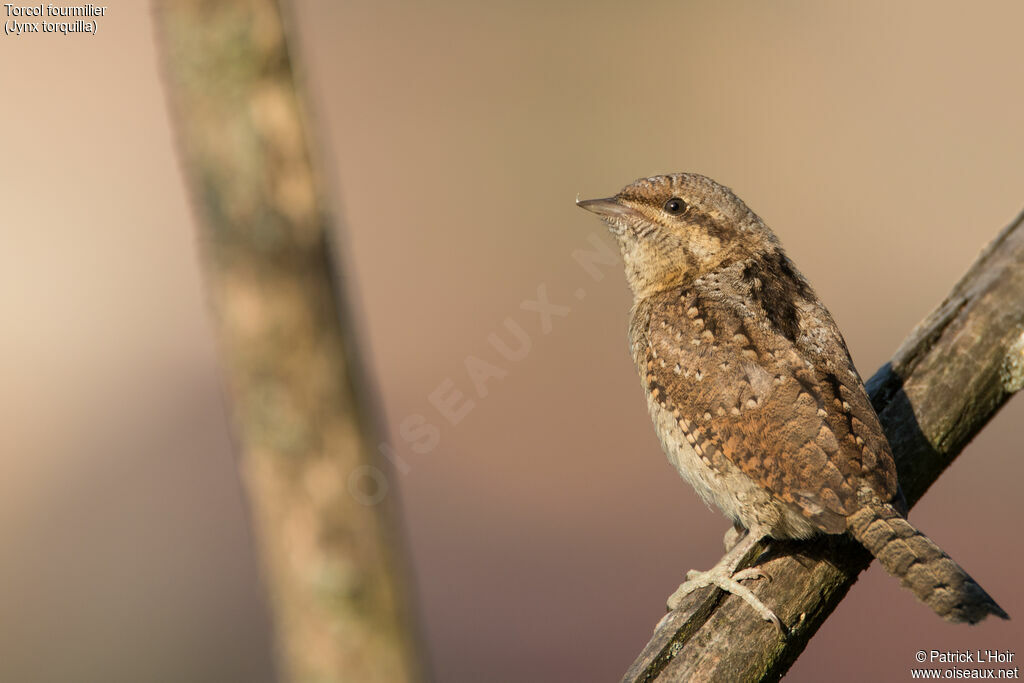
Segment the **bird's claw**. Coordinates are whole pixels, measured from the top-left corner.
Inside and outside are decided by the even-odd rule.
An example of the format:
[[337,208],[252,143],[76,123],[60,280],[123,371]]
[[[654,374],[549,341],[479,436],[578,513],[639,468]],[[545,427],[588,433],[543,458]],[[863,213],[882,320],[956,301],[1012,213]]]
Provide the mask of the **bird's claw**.
[[678,608],[685,596],[697,589],[712,586],[740,597],[756,611],[761,618],[772,623],[780,633],[784,635],[785,631],[779,618],[756,597],[750,589],[742,585],[739,581],[763,579],[771,580],[769,575],[756,566],[733,573],[728,571],[723,567],[717,567],[707,571],[690,570],[687,574],[687,580],[668,598],[667,605],[670,611]]

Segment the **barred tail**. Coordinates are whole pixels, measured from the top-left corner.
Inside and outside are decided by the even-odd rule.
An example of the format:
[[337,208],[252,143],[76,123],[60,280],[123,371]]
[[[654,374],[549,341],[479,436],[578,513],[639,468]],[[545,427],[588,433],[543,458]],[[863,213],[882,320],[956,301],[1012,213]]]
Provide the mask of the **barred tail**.
[[875,499],[848,518],[849,532],[874,555],[889,574],[897,578],[921,600],[943,618],[953,622],[977,623],[991,613],[1006,620],[1009,616],[971,577],[930,539],[915,528],[891,505],[879,502]]

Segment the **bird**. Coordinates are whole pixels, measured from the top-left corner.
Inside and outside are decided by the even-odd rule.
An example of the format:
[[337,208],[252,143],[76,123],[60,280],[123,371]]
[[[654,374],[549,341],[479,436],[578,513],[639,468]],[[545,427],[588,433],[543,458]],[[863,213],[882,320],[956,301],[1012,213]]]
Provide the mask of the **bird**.
[[640,178],[609,198],[575,201],[579,207],[599,215],[617,241],[633,300],[629,329],[630,348],[661,445],[668,459],[705,502],[718,506],[741,536],[717,565],[706,571],[691,571],[666,603],[671,611],[693,590],[712,585],[742,598],[763,618],[785,633],[784,624],[743,582],[769,578],[757,565],[736,571],[743,558],[765,539],[807,539],[824,534],[850,534],[922,602],[948,621],[976,623],[991,614],[1007,620],[1008,615],[973,578],[906,518],[908,508],[898,481],[893,454],[838,326],[811,286],[784,251],[776,235],[731,189],[694,172]]

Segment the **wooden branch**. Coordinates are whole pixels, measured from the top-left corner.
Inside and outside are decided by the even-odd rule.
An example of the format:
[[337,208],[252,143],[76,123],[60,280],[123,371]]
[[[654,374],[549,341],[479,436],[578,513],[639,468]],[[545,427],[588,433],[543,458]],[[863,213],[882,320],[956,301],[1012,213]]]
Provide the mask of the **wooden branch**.
[[[1024,387],[1024,213],[996,237],[957,284],[944,302],[911,332],[891,360],[867,382],[868,391],[895,454],[900,482],[912,506],[1013,393]],[[660,621],[652,638],[622,679],[626,682],[710,680],[777,680],[782,676],[873,558],[851,538],[842,535],[808,542],[772,542],[765,559],[759,563],[773,579],[750,584],[757,595],[792,631],[783,639],[769,623],[759,619],[742,600],[712,588],[691,593],[687,601]],[[741,567],[757,558],[763,547],[749,553]]]
[[284,681],[400,681],[424,678],[403,582],[403,562],[392,518],[386,466],[375,457],[379,433],[364,380],[342,276],[334,265],[328,207],[309,151],[312,147],[287,48],[280,9],[274,0],[165,0],[159,4],[156,19],[183,171],[191,192],[207,293],[215,320],[242,474],[276,631],[277,661]]

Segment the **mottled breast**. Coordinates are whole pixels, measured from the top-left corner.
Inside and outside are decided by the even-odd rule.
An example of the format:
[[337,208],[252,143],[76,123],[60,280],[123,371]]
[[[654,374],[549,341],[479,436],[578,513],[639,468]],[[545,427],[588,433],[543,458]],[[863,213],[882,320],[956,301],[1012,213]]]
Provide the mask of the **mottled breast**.
[[[892,454],[835,322],[798,275],[807,296],[788,295],[786,312],[767,311],[772,302],[750,291],[765,284],[756,276],[744,285],[742,274],[750,266],[740,263],[732,277],[718,273],[636,302],[630,332],[633,353],[664,445],[673,422],[704,466],[728,476],[733,471],[743,472],[761,491],[808,521],[811,528],[835,534],[846,530],[846,518],[858,508],[857,490],[867,486],[887,502],[900,500]],[[797,520],[791,519],[772,535],[804,535]]]

